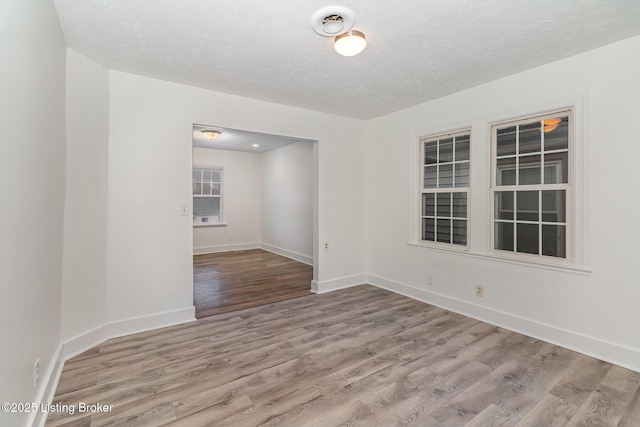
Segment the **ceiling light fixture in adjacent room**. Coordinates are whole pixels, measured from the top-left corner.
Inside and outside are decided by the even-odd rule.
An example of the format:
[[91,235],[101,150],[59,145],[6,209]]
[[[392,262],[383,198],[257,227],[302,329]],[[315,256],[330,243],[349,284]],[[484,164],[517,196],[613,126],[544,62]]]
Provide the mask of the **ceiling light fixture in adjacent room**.
[[365,36],[361,31],[351,30],[341,35],[340,35],[335,38],[334,49],[340,54],[344,56],[354,56],[363,51],[366,46],[366,40]]
[[559,118],[552,118],[548,119],[542,120],[542,123],[544,127],[544,131],[545,133],[550,132],[556,129],[561,122],[562,120]]
[[213,140],[217,138],[221,133],[221,132],[214,130],[202,130],[201,132],[204,136],[210,140]]
[[259,144],[252,144],[253,149],[254,148],[258,148],[259,146]]

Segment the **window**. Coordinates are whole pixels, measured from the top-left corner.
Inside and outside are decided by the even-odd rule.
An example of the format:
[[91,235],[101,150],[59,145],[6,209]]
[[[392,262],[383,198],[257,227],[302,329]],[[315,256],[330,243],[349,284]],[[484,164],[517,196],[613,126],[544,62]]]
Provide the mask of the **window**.
[[420,155],[421,163],[421,212],[420,241],[464,246],[468,246],[468,206],[470,155],[470,130],[454,133],[424,138],[420,140],[421,151]]
[[219,168],[193,168],[193,217],[194,225],[199,225],[222,224],[222,197],[223,175],[223,169]]
[[571,127],[571,111],[563,111],[555,113],[492,126],[492,165],[493,173],[491,190],[493,201],[493,250],[557,259],[568,259],[568,241],[569,201],[571,197],[570,167]]

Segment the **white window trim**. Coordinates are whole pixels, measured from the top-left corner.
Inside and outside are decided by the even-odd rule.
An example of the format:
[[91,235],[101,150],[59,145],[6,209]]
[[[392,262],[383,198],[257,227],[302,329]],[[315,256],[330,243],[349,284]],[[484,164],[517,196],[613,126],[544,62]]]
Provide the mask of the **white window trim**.
[[[536,114],[529,114],[518,118],[490,123],[490,129],[491,153],[489,157],[490,163],[490,176],[491,182],[489,196],[489,206],[490,210],[489,217],[490,243],[489,252],[496,256],[525,261],[532,261],[538,263],[554,265],[565,265],[570,266],[575,264],[574,259],[575,241],[573,200],[575,191],[574,184],[575,176],[574,172],[575,166],[574,150],[575,146],[575,120],[572,108],[563,108]],[[569,116],[568,167],[568,183],[556,184],[512,185],[498,185],[497,169],[497,127],[513,125],[531,120],[542,120],[559,116]],[[520,252],[495,249],[495,193],[501,191],[530,191],[555,190],[566,190],[565,234],[565,258],[547,256],[538,254],[531,254]]]
[[[407,166],[411,173],[411,184],[408,188],[412,208],[407,212],[408,233],[406,244],[419,250],[426,250],[527,267],[583,275],[589,275],[592,271],[590,264],[589,197],[590,136],[589,131],[589,104],[590,96],[588,91],[581,91],[562,97],[551,98],[543,102],[511,106],[507,109],[493,110],[486,114],[471,117],[467,122],[457,121],[444,126],[413,129],[409,139],[410,153]],[[570,178],[573,183],[573,191],[569,197],[573,210],[573,264],[542,263],[539,256],[534,256],[530,259],[514,259],[496,254],[490,251],[490,242],[492,230],[486,227],[492,219],[490,209],[493,202],[490,198],[492,156],[491,149],[491,130],[492,124],[540,114],[547,112],[568,109],[573,110],[574,134],[573,165]],[[479,189],[477,184],[471,193],[483,192],[488,202],[483,214],[476,209],[474,214],[469,216],[469,224],[468,249],[457,248],[447,244],[439,245],[425,244],[418,239],[420,227],[417,219],[420,211],[419,184],[419,161],[420,139],[427,135],[447,134],[449,129],[462,129],[471,127],[472,134],[482,128],[486,143],[484,148],[475,146],[471,151],[471,171],[479,160],[472,152],[484,149],[486,171],[477,172],[485,179],[484,189]],[[485,241],[478,246],[472,243],[477,240]],[[468,206],[470,210],[474,196],[472,196]],[[477,239],[479,233],[484,237]],[[477,230],[479,222],[482,228]]]
[[[225,178],[225,168],[221,166],[198,164],[193,164],[192,169],[201,169],[220,170],[220,176],[221,190],[219,196],[200,196],[203,197],[219,197],[220,201],[220,219],[218,222],[210,223],[196,223],[192,221],[192,227],[216,227],[227,226],[227,223],[225,222],[224,207]],[[191,212],[193,212],[193,198],[198,196],[192,194],[191,199]]]
[[[460,126],[455,130],[433,133],[421,133],[415,136],[414,140],[415,154],[412,158],[413,168],[418,170],[413,174],[416,176],[412,190],[414,200],[411,220],[413,225],[409,244],[416,246],[439,248],[447,251],[466,252],[470,251],[471,219],[471,198],[472,146],[473,142],[471,132],[471,127],[467,126]],[[467,187],[434,188],[424,189],[424,141],[458,136],[469,134],[469,183]],[[467,213],[466,220],[467,224],[466,245],[443,242],[422,240],[422,195],[426,193],[454,193],[461,192],[467,194]],[[451,164],[455,164],[455,154]],[[455,176],[454,175],[453,179],[455,183]],[[452,173],[455,175],[455,169]],[[453,215],[451,219],[453,222]]]

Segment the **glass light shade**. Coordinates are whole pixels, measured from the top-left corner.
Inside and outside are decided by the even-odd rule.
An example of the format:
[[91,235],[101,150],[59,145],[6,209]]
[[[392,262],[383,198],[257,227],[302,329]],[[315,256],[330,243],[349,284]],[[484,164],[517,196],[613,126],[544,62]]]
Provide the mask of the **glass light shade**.
[[550,132],[556,129],[561,121],[561,119],[559,118],[550,118],[552,119],[547,119],[542,121],[542,122],[544,126],[544,131],[545,133]]
[[220,134],[220,132],[219,131],[211,130],[202,130],[201,133],[206,137],[211,140],[213,140],[217,138]]
[[335,38],[334,49],[340,54],[344,56],[354,56],[358,54],[363,51],[366,46],[366,41],[365,36],[362,32],[351,30]]

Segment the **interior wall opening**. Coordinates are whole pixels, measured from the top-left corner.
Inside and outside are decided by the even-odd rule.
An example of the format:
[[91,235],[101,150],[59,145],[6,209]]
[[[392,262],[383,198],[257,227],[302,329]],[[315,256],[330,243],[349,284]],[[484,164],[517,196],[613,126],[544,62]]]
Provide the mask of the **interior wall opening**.
[[311,282],[315,276],[314,272],[317,229],[317,176],[316,172],[317,151],[314,140],[199,124],[193,124],[192,197],[193,235],[193,267],[194,303],[197,318],[205,317],[303,296],[311,295]]

